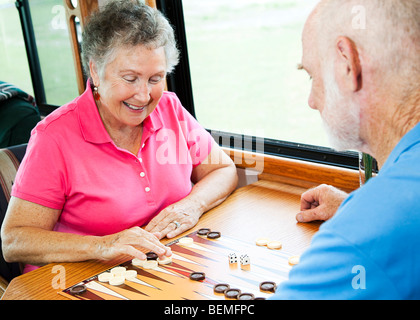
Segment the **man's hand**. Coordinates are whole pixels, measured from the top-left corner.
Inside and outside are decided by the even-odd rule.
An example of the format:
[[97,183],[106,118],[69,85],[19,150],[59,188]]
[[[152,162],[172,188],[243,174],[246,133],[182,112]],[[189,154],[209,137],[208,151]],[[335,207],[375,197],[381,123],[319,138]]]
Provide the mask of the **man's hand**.
[[323,184],[304,192],[301,196],[301,211],[297,214],[296,218],[298,222],[308,222],[316,220],[327,220],[331,218],[335,213],[348,194],[332,186]]

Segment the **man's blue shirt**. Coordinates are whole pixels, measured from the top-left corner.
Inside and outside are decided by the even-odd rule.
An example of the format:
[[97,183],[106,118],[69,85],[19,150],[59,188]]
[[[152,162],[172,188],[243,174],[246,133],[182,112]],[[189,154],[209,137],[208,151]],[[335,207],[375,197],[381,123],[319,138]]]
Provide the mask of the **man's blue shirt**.
[[291,270],[288,280],[280,284],[273,299],[420,299],[420,123],[414,128],[403,137],[391,153],[379,174],[370,180],[361,188],[350,194],[340,207],[334,217],[323,224],[313,239],[310,247],[301,257],[300,263]]

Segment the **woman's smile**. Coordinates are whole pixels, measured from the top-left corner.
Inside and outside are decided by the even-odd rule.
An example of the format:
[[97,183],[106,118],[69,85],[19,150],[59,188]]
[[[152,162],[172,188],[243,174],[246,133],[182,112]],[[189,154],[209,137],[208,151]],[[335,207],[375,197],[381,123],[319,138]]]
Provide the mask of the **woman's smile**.
[[146,104],[148,105],[141,106],[137,106],[129,103],[125,101],[123,101],[123,104],[131,110],[133,111],[140,112],[144,111],[145,107],[146,109],[147,107],[150,103]]
[[92,77],[94,81],[97,85],[100,96],[98,107],[101,117],[108,132],[114,130],[118,130],[123,126],[127,126],[135,129],[153,112],[162,96],[165,87],[166,65],[165,52],[163,47],[155,48],[150,48],[140,45],[133,47],[123,47],[116,50],[114,59],[106,65],[105,71],[102,79],[97,73],[93,72]]

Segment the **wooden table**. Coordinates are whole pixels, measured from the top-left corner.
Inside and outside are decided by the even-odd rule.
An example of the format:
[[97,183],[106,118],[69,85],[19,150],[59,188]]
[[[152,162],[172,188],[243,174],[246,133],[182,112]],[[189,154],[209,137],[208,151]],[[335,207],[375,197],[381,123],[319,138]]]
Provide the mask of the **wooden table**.
[[[261,180],[257,182],[238,189],[222,204],[203,215],[197,225],[186,233],[205,227],[220,231],[224,234],[241,239],[255,238],[264,236],[274,240],[280,240],[283,244],[283,249],[298,256],[309,246],[312,236],[319,229],[320,222],[306,223],[296,223],[295,216],[299,210],[300,196],[304,189],[266,180]],[[121,263],[128,259],[120,259],[108,263],[93,261],[74,263],[49,264],[29,273],[20,276],[12,280],[2,298],[3,300],[14,299],[39,299],[56,300],[65,298],[58,293],[63,289],[57,288],[60,284],[57,280],[57,276],[64,271],[65,275],[65,287],[69,287]],[[57,269],[57,265],[64,268]]]

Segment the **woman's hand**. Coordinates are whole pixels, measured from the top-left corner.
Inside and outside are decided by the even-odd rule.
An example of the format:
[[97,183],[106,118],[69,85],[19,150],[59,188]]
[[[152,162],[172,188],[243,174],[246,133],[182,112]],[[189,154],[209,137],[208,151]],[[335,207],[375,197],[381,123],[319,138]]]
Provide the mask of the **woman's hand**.
[[[184,199],[167,207],[151,220],[145,228],[145,230],[155,234],[161,239],[166,236],[168,238],[173,238],[196,225],[202,213],[196,209],[195,209],[193,205],[189,205],[187,199]],[[175,223],[176,221],[179,225],[179,226]]]
[[53,262],[74,262],[95,259],[110,260],[124,255],[141,259],[146,259],[145,252],[152,251],[162,257],[171,255],[171,249],[163,245],[159,240],[160,235],[150,233],[137,226],[114,234],[103,236],[84,236],[76,234],[52,231],[60,214],[60,210],[56,210],[14,197],[9,202],[8,210],[2,228],[2,237],[3,253],[6,261],[27,263],[35,265],[42,265]]
[[348,195],[348,194],[332,186],[324,184],[308,190],[301,195],[301,211],[297,214],[296,218],[298,222],[308,222],[316,220],[322,220],[324,221],[329,219],[334,215],[341,204]]
[[191,179],[194,185],[189,195],[183,199],[167,207],[151,220],[145,228],[146,231],[160,233],[160,239],[164,237],[171,238],[175,237],[196,225],[201,215],[205,212],[216,206],[225,200],[230,193],[235,189],[238,179],[235,166],[233,162],[219,146],[214,142],[209,156],[200,164],[193,169]]
[[167,256],[171,256],[171,249],[163,245],[159,240],[159,234],[150,233],[139,227],[133,227],[115,234],[104,236],[99,238],[97,249],[98,249],[98,255],[100,260],[110,260],[122,255],[128,255],[143,260],[147,258],[145,252],[153,251],[160,257]]

